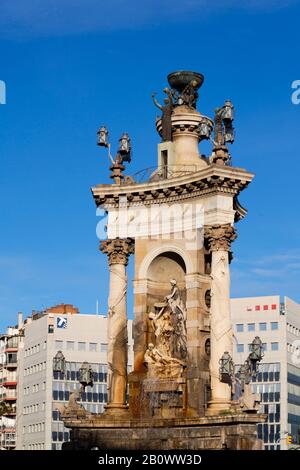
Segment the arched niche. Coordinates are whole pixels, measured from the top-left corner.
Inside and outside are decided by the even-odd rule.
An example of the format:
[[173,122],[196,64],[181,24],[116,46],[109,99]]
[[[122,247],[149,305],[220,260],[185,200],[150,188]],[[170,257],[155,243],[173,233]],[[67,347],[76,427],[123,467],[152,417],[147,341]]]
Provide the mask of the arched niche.
[[148,294],[147,299],[148,309],[153,309],[155,303],[159,303],[163,301],[165,296],[169,294],[171,289],[170,282],[171,279],[176,279],[178,286],[182,293],[183,298],[185,299],[185,284],[186,266],[184,260],[177,252],[167,251],[159,254],[153,259],[149,265],[147,273],[148,289]]

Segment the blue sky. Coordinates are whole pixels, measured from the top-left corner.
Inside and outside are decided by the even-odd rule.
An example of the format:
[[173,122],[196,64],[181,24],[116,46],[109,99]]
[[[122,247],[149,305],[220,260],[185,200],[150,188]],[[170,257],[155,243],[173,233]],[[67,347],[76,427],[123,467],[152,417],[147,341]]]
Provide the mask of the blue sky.
[[132,138],[134,156],[128,174],[156,164],[156,146],[159,141],[154,124],[156,110],[151,101],[151,92],[158,91],[160,99],[168,72],[178,69],[193,69],[206,75],[198,106],[201,112],[209,115],[229,97],[236,107],[236,141],[231,150],[234,164],[257,174],[253,183],[240,197],[240,202],[250,210],[247,219],[238,224],[239,238],[234,244],[234,261],[232,265],[232,296],[246,296],[276,294],[287,295],[299,302],[300,258],[300,231],[298,194],[300,163],[299,147],[300,107],[291,103],[291,83],[300,77],[298,55],[300,2],[268,0],[245,2],[232,0],[202,1],[121,1],[72,0],[14,1],[2,0],[0,23],[0,77],[7,85],[7,105],[0,105],[0,208],[1,212],[0,259],[0,330],[15,322],[17,310],[26,314],[60,302],[73,303],[83,312],[94,312],[97,297],[101,311],[105,312],[108,280],[105,257],[98,252],[95,206],[89,189],[92,185],[108,181],[108,160],[96,144],[96,131],[103,122],[109,127],[112,143],[116,144],[121,133],[126,130]]

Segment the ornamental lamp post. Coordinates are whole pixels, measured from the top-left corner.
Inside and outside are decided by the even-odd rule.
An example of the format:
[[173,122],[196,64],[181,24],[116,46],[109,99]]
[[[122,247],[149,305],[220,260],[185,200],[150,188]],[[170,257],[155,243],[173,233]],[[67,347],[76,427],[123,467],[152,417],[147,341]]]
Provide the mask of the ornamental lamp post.
[[54,372],[58,372],[62,375],[62,379],[65,376],[66,362],[65,358],[62,352],[62,351],[59,350],[56,354],[53,359],[53,370]]
[[84,391],[86,386],[88,386],[92,387],[93,385],[94,374],[91,365],[84,361],[81,365],[80,369],[79,370],[79,381],[81,385],[81,390]]
[[[241,365],[239,372],[239,378],[241,383],[244,384],[249,384],[251,381],[251,364],[249,360],[250,359],[246,359],[243,365]],[[243,386],[242,388],[244,388]]]
[[249,359],[251,362],[253,370],[256,371],[257,363],[261,361],[264,355],[262,341],[257,335],[252,342],[251,345],[251,352],[249,355]]
[[131,141],[127,132],[123,133],[119,140],[119,147],[115,158],[112,157],[110,149],[110,144],[108,138],[109,131],[105,126],[101,126],[97,132],[97,144],[98,146],[107,148],[108,156],[111,162],[110,170],[112,171],[110,177],[114,180],[116,184],[120,185],[124,178],[123,171],[126,169],[122,162],[126,162],[130,163],[131,159]]

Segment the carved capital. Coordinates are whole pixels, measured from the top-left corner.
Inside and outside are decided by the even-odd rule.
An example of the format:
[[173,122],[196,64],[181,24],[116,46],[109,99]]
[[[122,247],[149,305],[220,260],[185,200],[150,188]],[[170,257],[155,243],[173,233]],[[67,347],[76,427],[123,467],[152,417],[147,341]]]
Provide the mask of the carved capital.
[[134,253],[134,241],[132,238],[128,238],[124,239],[117,238],[113,239],[106,240],[101,242],[100,247],[100,251],[108,255],[108,259],[109,265],[116,264],[122,264],[126,266],[128,262],[129,255]]
[[236,230],[232,225],[228,224],[218,225],[209,226],[205,228],[205,237],[208,243],[210,251],[220,251],[218,250],[230,251],[231,244],[237,237]]

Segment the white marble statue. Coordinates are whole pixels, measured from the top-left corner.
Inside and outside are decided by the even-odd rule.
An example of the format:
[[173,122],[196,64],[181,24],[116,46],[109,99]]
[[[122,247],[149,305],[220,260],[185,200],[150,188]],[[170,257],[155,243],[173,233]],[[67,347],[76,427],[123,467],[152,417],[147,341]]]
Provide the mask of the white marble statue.
[[171,357],[163,355],[152,343],[148,343],[148,348],[145,353],[144,359],[146,364],[148,368],[148,377],[164,378],[179,377],[182,375],[184,365],[184,362],[176,358]]
[[174,333],[174,328],[171,321],[170,317],[170,313],[166,310],[166,306],[163,306],[160,310],[158,314],[151,312],[149,314],[149,318],[152,322],[156,339],[156,345],[164,356],[171,356],[171,340]]
[[173,316],[174,334],[172,340],[172,350],[173,354],[183,359],[187,356],[187,343],[186,320],[186,308],[177,285],[177,281],[174,279],[170,279],[171,289],[171,293],[165,297],[165,301],[166,300],[171,310]]

